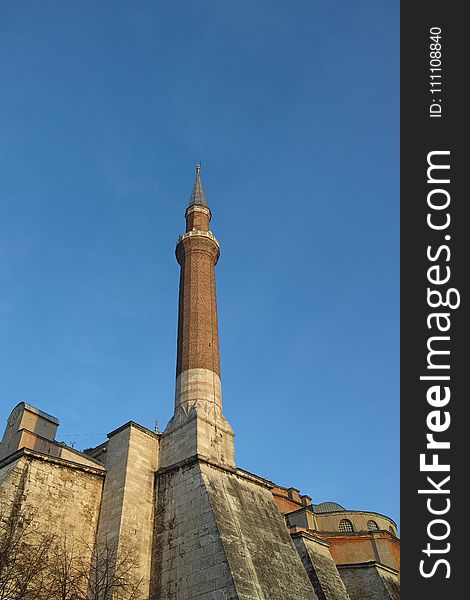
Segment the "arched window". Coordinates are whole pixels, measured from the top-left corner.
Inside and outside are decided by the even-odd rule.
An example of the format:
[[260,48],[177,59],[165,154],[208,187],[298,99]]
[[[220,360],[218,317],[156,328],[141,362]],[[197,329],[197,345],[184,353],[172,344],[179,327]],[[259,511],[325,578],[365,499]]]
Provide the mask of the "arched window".
[[377,531],[379,528],[377,524],[374,520],[369,520],[367,524],[367,527],[368,531]]
[[347,519],[344,519],[340,521],[339,526],[339,531],[342,532],[353,532],[354,530],[353,525],[351,521]]

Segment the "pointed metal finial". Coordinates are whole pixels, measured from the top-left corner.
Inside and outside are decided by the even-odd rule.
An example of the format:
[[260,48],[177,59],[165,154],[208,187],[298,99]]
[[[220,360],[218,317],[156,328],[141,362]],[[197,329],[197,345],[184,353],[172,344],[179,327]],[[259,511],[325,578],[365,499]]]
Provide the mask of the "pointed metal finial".
[[199,176],[200,175],[201,167],[201,163],[197,163],[196,166],[196,176]]

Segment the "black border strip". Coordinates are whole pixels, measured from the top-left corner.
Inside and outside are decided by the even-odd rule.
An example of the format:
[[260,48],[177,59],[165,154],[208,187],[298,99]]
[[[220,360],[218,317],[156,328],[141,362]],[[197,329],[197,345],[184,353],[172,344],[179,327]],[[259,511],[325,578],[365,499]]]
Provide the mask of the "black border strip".
[[[465,217],[470,202],[464,184],[468,169],[466,163],[465,132],[469,130],[464,90],[468,69],[468,26],[463,15],[464,3],[429,1],[401,3],[401,476],[401,535],[402,545],[401,586],[403,599],[423,598],[427,600],[465,597],[466,554],[462,541],[467,535],[467,521],[465,517],[468,446],[465,439],[469,436],[466,418],[468,398],[465,378],[468,367],[468,281],[470,254],[468,240],[470,236]],[[449,288],[456,288],[460,297],[459,308],[429,307],[427,287],[446,293]],[[426,449],[428,429],[444,423],[450,417],[450,427],[439,433],[434,433],[434,440],[450,441],[450,449]],[[448,385],[451,396],[447,404],[431,406],[427,396],[430,386],[439,386],[440,395]],[[436,452],[439,464],[451,466],[449,471],[420,471],[420,455],[424,452],[428,465]],[[431,318],[429,329],[427,319],[433,311],[449,314],[450,327],[447,332],[438,331],[436,318]],[[431,54],[431,28],[440,28],[440,56]],[[451,165],[449,170],[431,170],[429,183],[427,176],[429,152],[450,152],[431,156],[431,162]],[[446,191],[431,194],[431,203],[450,199],[449,206],[441,211],[428,206],[428,194],[433,189]],[[449,212],[450,223],[446,229],[434,229],[427,224],[428,212],[435,223],[444,223]],[[446,266],[451,270],[448,283],[430,284],[429,277],[443,279],[448,273]],[[434,349],[448,350],[450,354],[428,355],[427,343]],[[431,84],[431,74],[441,73],[442,86]],[[420,380],[420,376],[450,376],[450,380]],[[418,493],[419,489],[437,491],[436,486],[450,493]],[[432,109],[442,116],[430,116],[430,104],[440,105]],[[430,508],[435,511],[449,509],[441,515],[431,514]],[[434,336],[448,336],[449,339],[429,340]],[[448,369],[429,367],[433,365],[449,365]],[[442,70],[431,73],[430,69],[440,65]],[[453,293],[451,303],[456,303],[457,294]],[[440,322],[442,326],[448,322],[444,316]],[[434,536],[443,540],[431,540],[430,533]],[[438,269],[428,272],[429,268],[437,265]],[[427,480],[428,476],[434,479],[434,485]],[[427,256],[428,247],[433,258]],[[449,475],[450,481],[441,483]]]

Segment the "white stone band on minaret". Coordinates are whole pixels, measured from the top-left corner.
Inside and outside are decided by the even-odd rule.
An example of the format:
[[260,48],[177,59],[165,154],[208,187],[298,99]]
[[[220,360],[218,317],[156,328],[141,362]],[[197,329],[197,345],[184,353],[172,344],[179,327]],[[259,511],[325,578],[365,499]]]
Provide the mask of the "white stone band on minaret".
[[191,408],[196,407],[201,409],[205,412],[215,410],[221,413],[222,408],[221,380],[219,376],[214,372],[208,369],[200,368],[193,368],[184,371],[176,378],[175,409],[180,407],[187,413]]
[[187,413],[191,408],[196,407],[206,410],[216,409],[221,412],[222,410],[222,390],[219,375],[208,369],[188,369],[176,377],[175,408],[181,407]]

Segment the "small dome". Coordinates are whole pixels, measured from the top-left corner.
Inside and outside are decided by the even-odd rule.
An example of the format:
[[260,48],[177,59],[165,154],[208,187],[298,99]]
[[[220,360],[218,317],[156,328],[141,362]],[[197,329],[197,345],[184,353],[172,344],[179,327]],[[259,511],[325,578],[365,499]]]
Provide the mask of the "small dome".
[[341,511],[345,511],[346,509],[337,503],[328,501],[318,504],[313,504],[313,508],[314,512],[319,513],[323,513]]

